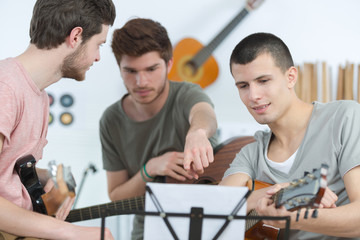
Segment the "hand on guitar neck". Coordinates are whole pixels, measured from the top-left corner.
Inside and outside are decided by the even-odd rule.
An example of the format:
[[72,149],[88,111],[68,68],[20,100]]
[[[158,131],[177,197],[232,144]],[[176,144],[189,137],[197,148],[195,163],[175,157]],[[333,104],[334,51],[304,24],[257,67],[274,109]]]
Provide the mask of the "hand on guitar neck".
[[[338,197],[327,187],[326,177],[328,166],[323,164],[320,169],[316,169],[311,173],[306,173],[304,177],[286,184],[277,184],[269,188],[270,184],[258,181],[254,181],[255,185],[253,190],[257,190],[267,188],[266,195],[259,200],[254,200],[260,196],[254,197],[248,201],[256,201],[256,208],[249,212],[250,217],[258,215],[263,216],[291,216],[291,226],[300,219],[316,218],[318,213],[316,208],[325,208],[336,207],[335,203]],[[285,221],[261,221],[247,222],[246,230],[246,239],[260,239],[254,236],[258,236],[259,232],[264,231],[265,226],[272,226],[273,229],[278,228],[280,229],[285,227]],[[275,230],[268,229],[268,231],[273,231]]]

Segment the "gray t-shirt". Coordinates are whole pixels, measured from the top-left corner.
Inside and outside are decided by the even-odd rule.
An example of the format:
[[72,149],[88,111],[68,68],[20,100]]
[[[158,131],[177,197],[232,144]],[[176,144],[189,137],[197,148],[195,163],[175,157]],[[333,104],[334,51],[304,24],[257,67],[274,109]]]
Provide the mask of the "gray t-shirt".
[[[257,131],[255,135],[256,142],[251,143],[244,147],[236,156],[231,164],[229,169],[225,172],[224,177],[240,172],[248,174],[251,178],[267,182],[272,184],[286,182],[303,177],[305,171],[310,172],[315,168],[319,168],[323,162],[329,165],[329,171],[327,177],[328,186],[338,197],[337,206],[343,205],[349,203],[349,201],[342,177],[350,170],[360,164],[360,106],[357,102],[341,100],[323,104],[325,103],[313,102],[314,106],[310,121],[303,140],[299,148],[293,164],[288,174],[282,172],[269,166],[265,160],[272,132]],[[291,239],[340,239],[342,238],[331,237],[303,231],[291,230]]]
[[[118,101],[105,110],[100,122],[100,135],[102,146],[103,166],[105,170],[112,171],[127,170],[130,178],[136,174],[142,165],[146,163],[149,159],[163,154],[170,151],[177,151],[181,152],[184,150],[185,138],[189,128],[189,116],[191,108],[197,103],[202,102],[207,102],[213,105],[210,99],[202,90],[198,85],[185,82],[174,82],[170,81],[170,87],[168,99],[160,112],[150,119],[145,121],[139,122],[134,121],[127,116],[122,107],[122,100]],[[216,137],[209,138],[213,147],[217,144]]]
[[[130,177],[134,176],[147,161],[152,158],[163,154],[170,151],[174,151],[183,152],[185,144],[185,138],[190,126],[189,121],[189,116],[191,108],[197,103],[202,102],[206,102],[213,105],[210,99],[197,84],[182,82],[170,82],[169,96],[160,112],[152,118],[148,120],[140,122],[133,121],[125,113],[122,106],[122,100],[126,95],[121,99],[106,109],[100,121],[100,137],[102,146],[103,166],[105,170],[112,171],[127,170]],[[137,215],[134,219],[134,223],[132,235],[132,239],[143,239],[143,224],[144,220],[143,216]],[[217,144],[217,136],[215,135],[209,139],[214,148]]]

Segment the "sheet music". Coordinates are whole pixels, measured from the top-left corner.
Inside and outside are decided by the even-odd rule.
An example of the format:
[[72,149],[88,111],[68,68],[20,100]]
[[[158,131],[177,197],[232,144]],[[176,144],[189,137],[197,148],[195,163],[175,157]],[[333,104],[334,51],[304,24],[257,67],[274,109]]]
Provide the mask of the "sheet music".
[[[160,203],[161,206],[165,212],[178,213],[190,213],[192,207],[202,207],[204,210],[204,214],[210,214],[227,215],[231,213],[235,207],[244,196],[248,190],[246,187],[235,187],[211,185],[189,184],[175,184],[153,183],[147,183],[152,190]],[[168,240],[173,238],[165,223],[161,217],[157,216],[145,216],[144,240]],[[219,238],[229,240],[234,239],[238,240],[244,239],[245,225],[245,221],[237,219],[231,222]],[[190,220],[188,217],[168,217],[170,223],[180,240],[188,240]],[[204,218],[202,228],[202,240],[212,239],[224,223],[226,219],[214,219]],[[149,212],[158,212],[148,192],[146,193],[145,204],[145,210]],[[246,212],[246,202],[237,215],[245,216]]]

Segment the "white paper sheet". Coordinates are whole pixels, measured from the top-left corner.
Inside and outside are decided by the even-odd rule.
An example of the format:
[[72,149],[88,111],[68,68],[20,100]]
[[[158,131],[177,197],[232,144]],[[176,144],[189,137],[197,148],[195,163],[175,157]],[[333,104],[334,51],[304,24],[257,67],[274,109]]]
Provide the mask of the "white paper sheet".
[[[148,185],[154,193],[164,211],[170,213],[190,213],[192,207],[202,207],[205,214],[229,215],[244,196],[248,190],[246,187],[234,187],[211,185],[189,184],[175,184],[153,183],[148,183]],[[160,216],[146,216],[145,221],[144,240],[169,240],[173,238],[164,221]],[[224,232],[220,235],[219,239],[224,239],[229,240],[234,239],[239,240],[244,239],[245,225],[245,221],[237,219],[230,222]],[[183,217],[168,217],[170,223],[179,239],[184,240],[188,239],[189,235],[189,231],[190,219]],[[212,239],[224,223],[226,219],[214,219],[204,218],[202,226],[202,240]],[[146,193],[145,204],[145,210],[151,212],[158,212],[148,192]],[[246,202],[237,214],[243,216],[246,214]]]

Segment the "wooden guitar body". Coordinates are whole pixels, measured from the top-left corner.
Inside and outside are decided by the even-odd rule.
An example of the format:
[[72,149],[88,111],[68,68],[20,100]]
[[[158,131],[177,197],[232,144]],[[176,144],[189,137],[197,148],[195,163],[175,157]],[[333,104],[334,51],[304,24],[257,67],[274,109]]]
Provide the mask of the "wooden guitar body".
[[191,38],[186,38],[182,40],[175,46],[173,54],[174,64],[171,70],[168,75],[168,78],[173,81],[185,81],[194,83],[198,84],[203,88],[213,83],[216,79],[218,75],[219,70],[218,65],[214,57],[210,56],[198,70],[193,75],[193,70],[186,63],[199,51],[203,48],[202,44],[196,40]]
[[[257,240],[264,239],[273,240],[278,239],[279,231],[279,229],[266,225],[261,221],[256,222],[256,220],[247,220],[245,230],[246,228],[245,236],[245,240]],[[254,191],[257,190],[271,186],[271,184],[264,182],[255,180],[253,181],[249,181],[247,185],[249,189]],[[256,215],[256,211],[252,211],[248,214],[251,215]]]

